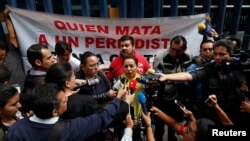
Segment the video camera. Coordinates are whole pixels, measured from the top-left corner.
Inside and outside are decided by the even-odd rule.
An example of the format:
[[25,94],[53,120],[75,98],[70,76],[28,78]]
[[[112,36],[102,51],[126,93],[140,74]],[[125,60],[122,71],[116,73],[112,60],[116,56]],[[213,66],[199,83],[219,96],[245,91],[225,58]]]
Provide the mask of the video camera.
[[250,61],[250,51],[246,51],[240,50],[239,49],[237,50],[231,54],[231,57],[234,57],[239,58],[239,61],[242,62]]
[[76,90],[80,88],[85,87],[87,84],[87,86],[91,86],[99,83],[100,81],[98,77],[93,77],[95,78],[86,79],[86,84],[77,84],[75,88],[73,89]]
[[160,76],[156,74],[144,74],[146,75],[141,75],[141,78],[136,78],[136,80],[140,83],[147,85],[149,85],[156,82],[159,83],[159,80]]

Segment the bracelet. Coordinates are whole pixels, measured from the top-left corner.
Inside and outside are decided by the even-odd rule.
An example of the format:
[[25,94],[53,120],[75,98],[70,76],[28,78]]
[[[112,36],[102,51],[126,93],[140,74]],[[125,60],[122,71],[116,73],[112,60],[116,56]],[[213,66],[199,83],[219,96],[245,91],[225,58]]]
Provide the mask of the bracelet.
[[144,127],[147,128],[152,128],[152,125],[150,124],[148,124]]

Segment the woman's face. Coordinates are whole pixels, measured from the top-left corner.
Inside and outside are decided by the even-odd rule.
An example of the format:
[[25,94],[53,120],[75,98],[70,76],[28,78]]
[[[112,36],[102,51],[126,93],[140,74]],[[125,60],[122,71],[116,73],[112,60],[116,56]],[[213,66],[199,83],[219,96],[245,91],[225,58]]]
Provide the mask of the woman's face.
[[17,91],[16,94],[11,97],[7,102],[4,107],[0,109],[0,115],[5,117],[7,118],[11,118],[15,117],[16,114],[19,109],[20,108],[22,107],[19,101],[20,95]]
[[135,77],[137,71],[137,67],[138,67],[135,62],[136,61],[131,58],[127,58],[129,59],[125,59],[124,62],[123,66],[124,72],[126,76],[126,77],[131,78]]
[[96,56],[92,56],[87,58],[87,63],[83,65],[82,64],[82,68],[84,72],[86,75],[86,76],[91,77],[93,77],[97,75],[99,68],[99,62],[97,57]]

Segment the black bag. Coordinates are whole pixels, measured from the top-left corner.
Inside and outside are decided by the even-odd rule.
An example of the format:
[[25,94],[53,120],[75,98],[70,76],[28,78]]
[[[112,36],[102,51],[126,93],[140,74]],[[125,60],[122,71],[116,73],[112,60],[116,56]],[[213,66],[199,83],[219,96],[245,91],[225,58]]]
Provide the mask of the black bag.
[[58,120],[54,126],[52,130],[52,131],[49,136],[48,141],[58,141],[60,135],[64,128],[65,124],[66,123],[62,120]]

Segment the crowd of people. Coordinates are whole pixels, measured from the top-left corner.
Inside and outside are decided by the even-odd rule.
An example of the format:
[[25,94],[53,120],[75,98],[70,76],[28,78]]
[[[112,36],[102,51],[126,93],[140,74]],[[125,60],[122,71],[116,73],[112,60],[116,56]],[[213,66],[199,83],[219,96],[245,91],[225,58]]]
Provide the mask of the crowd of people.
[[[10,83],[11,72],[4,61],[9,49],[3,44],[0,45],[0,141],[31,141],[57,140],[106,141],[110,140],[133,141],[163,141],[164,125],[168,125],[168,141],[177,141],[177,135],[185,141],[193,140],[204,141],[209,139],[209,126],[218,125],[235,125],[245,127],[250,125],[249,119],[250,115],[249,84],[242,68],[249,69],[249,65],[242,66],[242,60],[236,58],[231,55],[240,47],[240,42],[232,39],[224,39],[204,38],[200,45],[200,56],[194,56],[186,52],[188,48],[187,41],[183,35],[177,35],[170,40],[170,50],[155,56],[152,67],[144,57],[135,50],[134,38],[129,35],[125,35],[120,38],[120,54],[111,63],[109,68],[105,71],[99,67],[98,57],[92,52],[87,51],[73,58],[71,45],[64,41],[58,41],[55,45],[55,57],[46,44],[32,44],[27,51],[27,57],[32,68],[28,71],[23,85],[14,85]],[[154,69],[161,73],[153,74],[157,79],[152,80],[146,76],[150,69]],[[141,94],[150,100],[144,103],[141,102]],[[157,98],[152,98],[152,94],[157,94]],[[153,86],[151,81],[158,84]]]

